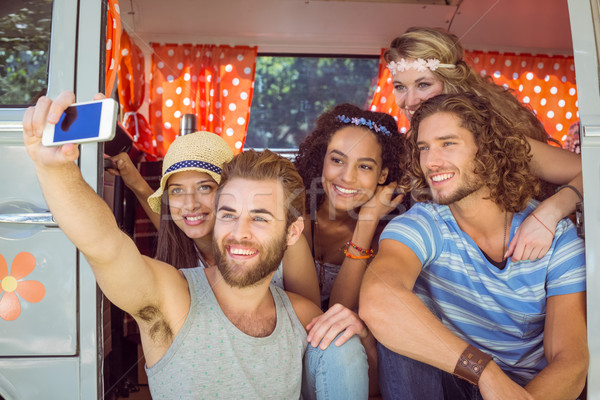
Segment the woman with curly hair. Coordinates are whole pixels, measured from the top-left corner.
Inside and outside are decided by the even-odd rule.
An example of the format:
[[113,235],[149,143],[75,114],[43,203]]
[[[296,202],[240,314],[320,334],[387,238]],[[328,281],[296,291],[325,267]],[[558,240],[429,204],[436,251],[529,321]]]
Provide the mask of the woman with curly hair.
[[[396,121],[388,114],[363,110],[350,104],[341,104],[318,117],[315,130],[300,144],[295,163],[306,189],[306,219],[304,234],[312,250],[320,286],[322,308],[332,317],[328,320],[351,328],[350,310],[356,310],[358,306],[358,294],[365,270],[377,249],[378,238],[390,213],[398,207],[405,196],[393,193],[403,173],[399,161],[405,154],[405,137],[399,134]],[[368,360],[370,395],[376,395],[378,391],[376,343],[371,335],[363,341]],[[310,325],[306,328],[318,331],[327,327]]]
[[[564,185],[575,190],[560,190],[542,202],[536,213],[540,221],[530,217],[522,224],[508,247],[506,255],[514,261],[539,258],[547,252],[551,244],[553,231],[560,219],[573,213],[577,204],[580,200],[579,193],[583,188],[580,157],[576,155],[547,144],[549,137],[541,123],[530,109],[521,104],[511,92],[503,87],[495,84],[489,76],[483,77],[466,64],[463,59],[464,51],[456,35],[432,28],[413,27],[392,41],[384,56],[393,77],[394,92],[396,103],[409,120],[424,101],[440,94],[474,93],[487,99],[493,107],[507,115],[517,116],[513,124],[513,130],[527,138],[531,151],[530,167],[534,174],[544,181],[557,185]],[[542,224],[552,228],[550,232]]]
[[405,153],[403,136],[399,134],[395,120],[388,114],[366,111],[350,104],[342,104],[324,113],[318,118],[315,129],[300,145],[295,164],[304,182],[306,190],[306,220],[312,222],[305,225],[304,233],[314,256],[321,291],[322,307],[324,311],[338,302],[351,309],[357,309],[359,287],[365,270],[376,248],[378,236],[383,227],[381,220],[399,205],[404,196],[393,193],[402,175],[400,159]]

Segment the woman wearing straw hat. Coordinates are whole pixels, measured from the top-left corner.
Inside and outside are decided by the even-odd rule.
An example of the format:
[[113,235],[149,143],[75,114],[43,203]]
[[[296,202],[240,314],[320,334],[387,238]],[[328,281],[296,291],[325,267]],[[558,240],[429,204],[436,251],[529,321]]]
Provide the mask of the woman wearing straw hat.
[[[214,197],[221,179],[221,166],[233,158],[233,152],[221,137],[211,132],[197,132],[178,137],[171,145],[163,161],[162,176],[158,190],[154,192],[140,174],[127,154],[122,153],[112,158],[117,168],[108,171],[122,177],[124,182],[134,193],[158,231],[158,240],[156,258],[179,268],[192,268],[201,265],[208,267],[215,266],[212,248],[212,235],[215,222]],[[273,283],[291,292],[299,294],[319,305],[319,290],[314,265],[307,242],[303,237],[300,241],[286,250],[282,264],[273,277]]]

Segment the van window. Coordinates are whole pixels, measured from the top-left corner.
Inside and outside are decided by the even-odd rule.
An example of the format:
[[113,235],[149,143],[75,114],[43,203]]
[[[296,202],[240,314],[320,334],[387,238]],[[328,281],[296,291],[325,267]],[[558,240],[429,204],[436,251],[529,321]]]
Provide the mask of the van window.
[[0,10],[0,106],[22,106],[34,103],[38,97],[44,94],[48,79],[48,57],[50,42],[52,0],[2,0],[2,6]]
[[368,107],[377,81],[379,57],[341,56],[312,56],[308,55],[290,56],[259,54],[257,58],[253,96],[245,148],[295,149],[313,128],[317,118],[321,113],[338,104],[348,102],[363,108]]

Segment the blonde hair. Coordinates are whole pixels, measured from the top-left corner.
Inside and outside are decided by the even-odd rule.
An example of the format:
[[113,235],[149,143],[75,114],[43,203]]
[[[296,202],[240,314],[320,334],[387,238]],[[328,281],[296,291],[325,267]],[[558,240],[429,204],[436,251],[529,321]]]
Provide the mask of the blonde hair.
[[544,142],[549,141],[549,136],[541,123],[530,108],[520,103],[510,90],[495,84],[489,76],[483,77],[464,62],[464,50],[456,35],[434,28],[412,27],[391,42],[390,47],[384,54],[384,58],[387,63],[402,59],[436,59],[445,64],[454,64],[456,68],[440,68],[431,72],[444,83],[444,94],[455,94],[469,92],[487,98],[494,108],[506,115],[513,115],[518,121],[516,128],[525,136]]

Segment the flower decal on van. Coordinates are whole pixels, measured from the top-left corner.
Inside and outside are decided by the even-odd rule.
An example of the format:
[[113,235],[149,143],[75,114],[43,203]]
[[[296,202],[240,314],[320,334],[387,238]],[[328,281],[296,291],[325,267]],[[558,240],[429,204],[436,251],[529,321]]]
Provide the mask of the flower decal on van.
[[4,258],[0,253],[0,318],[8,321],[12,321],[19,317],[21,310],[21,306],[18,295],[24,300],[31,303],[36,303],[42,300],[45,295],[45,286],[40,282],[32,280],[20,280],[28,275],[34,270],[36,264],[35,257],[31,254],[27,252],[20,252],[14,259],[11,266],[10,275]]

